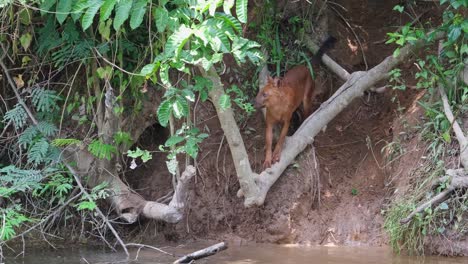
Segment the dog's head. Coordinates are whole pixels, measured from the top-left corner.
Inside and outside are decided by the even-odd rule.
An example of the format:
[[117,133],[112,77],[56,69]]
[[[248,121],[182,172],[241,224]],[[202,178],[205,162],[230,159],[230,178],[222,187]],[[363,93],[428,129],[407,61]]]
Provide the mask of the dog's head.
[[281,97],[280,88],[281,84],[281,80],[277,77],[271,78],[273,77],[268,76],[268,79],[266,85],[260,90],[255,99],[255,103],[254,104],[255,108],[259,109],[264,107],[268,107],[270,105],[280,103]]

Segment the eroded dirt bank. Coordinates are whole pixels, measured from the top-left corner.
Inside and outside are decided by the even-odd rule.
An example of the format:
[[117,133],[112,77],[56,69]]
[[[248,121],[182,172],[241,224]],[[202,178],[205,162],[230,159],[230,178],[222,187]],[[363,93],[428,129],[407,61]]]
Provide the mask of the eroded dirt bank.
[[[175,226],[144,221],[140,222],[146,232],[142,236],[150,241],[163,234],[165,239],[173,241],[192,238],[227,240],[239,243],[246,241],[281,243],[295,242],[314,245],[330,243],[350,245],[386,245],[386,236],[382,228],[383,218],[381,214],[390,196],[390,187],[399,183],[388,181],[394,176],[385,167],[385,160],[380,150],[393,139],[395,123],[421,95],[415,91],[399,92],[389,90],[383,94],[369,93],[356,100],[317,136],[314,144],[316,156],[309,147],[285,172],[269,192],[264,207],[244,209],[242,199],[235,197],[239,187],[231,157],[214,109],[210,102],[197,104],[195,120],[198,127],[211,135],[202,145],[197,164],[198,174],[191,187],[185,220]],[[396,14],[392,9],[400,1],[334,1],[343,7],[344,21],[329,9],[328,31],[338,38],[338,43],[329,55],[349,71],[365,70],[374,66],[391,54],[394,48],[384,44],[386,32],[391,32],[410,20],[407,16]],[[127,181],[147,199],[154,200],[167,194],[171,188],[170,176],[166,171],[165,154],[156,153],[150,162],[126,175]],[[264,151],[264,123],[260,112],[240,121],[240,126],[253,169],[260,172]],[[147,131],[139,142],[145,149],[154,150],[166,139],[161,137],[162,127],[154,127],[154,131]],[[437,14],[436,5],[422,3],[420,20],[433,20],[428,14]],[[319,165],[320,195],[314,195],[312,171],[316,160]],[[326,74],[327,95],[342,84],[330,74]],[[239,73],[224,76],[226,86],[235,83],[238,77],[244,78],[250,74],[238,69]],[[406,82],[414,84],[412,73],[415,69],[411,62],[402,66]],[[231,67],[236,67],[232,61],[226,61]],[[359,35],[360,43],[355,39],[355,34]]]

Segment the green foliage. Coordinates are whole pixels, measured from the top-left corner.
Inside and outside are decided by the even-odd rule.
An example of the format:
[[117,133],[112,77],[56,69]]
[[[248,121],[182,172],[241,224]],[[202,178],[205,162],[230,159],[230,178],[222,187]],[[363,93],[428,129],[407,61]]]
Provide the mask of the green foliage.
[[44,138],[40,138],[38,141],[34,142],[29,150],[28,155],[28,162],[33,164],[36,166],[45,161],[49,150],[49,145],[48,141]]
[[[411,254],[422,254],[424,250],[424,243],[426,236],[445,235],[446,230],[453,230],[463,236],[467,233],[467,225],[460,220],[467,208],[466,193],[456,193],[438,206],[429,207],[423,212],[416,215],[409,223],[404,225],[400,224],[400,220],[414,210],[418,204],[435,196],[447,187],[447,183],[441,183],[434,191],[432,183],[443,174],[444,162],[444,156],[455,154],[458,150],[451,149],[452,135],[452,124],[447,120],[439,94],[438,88],[445,89],[450,106],[456,117],[467,111],[466,104],[468,97],[468,87],[459,77],[465,66],[468,53],[468,45],[466,41],[468,34],[468,21],[462,9],[468,7],[468,2],[464,0],[441,0],[439,4],[444,5],[443,23],[428,33],[426,29],[408,24],[404,26],[400,32],[388,33],[390,37],[388,43],[394,43],[400,47],[419,39],[429,44],[433,43],[435,34],[442,32],[447,37],[441,41],[441,52],[436,55],[430,54],[418,60],[417,65],[419,71],[416,75],[418,82],[416,87],[420,89],[426,89],[426,96],[419,103],[425,111],[425,121],[420,127],[420,133],[427,142],[428,148],[425,156],[426,164],[422,165],[412,178],[411,186],[401,201],[394,202],[386,214],[384,226],[390,237],[391,244],[396,252],[405,251]],[[401,78],[401,70],[393,70],[391,74],[391,79],[397,89],[402,89],[406,87]],[[402,7],[394,7],[396,11],[403,12]],[[393,55],[398,55],[398,48]]]
[[14,205],[13,207],[7,208],[0,208],[0,221],[2,224],[0,227],[0,241],[5,241],[10,239],[16,235],[15,228],[19,228],[22,223],[29,222],[33,220],[20,213],[21,209],[21,205]]
[[23,192],[27,190],[31,190],[39,187],[39,183],[43,180],[44,177],[40,170],[22,169],[17,167],[13,165],[9,165],[0,169],[0,182],[2,186],[10,188],[16,192]]
[[176,156],[181,153],[186,153],[191,157],[195,159],[197,158],[199,149],[199,145],[204,139],[208,137],[208,134],[199,132],[201,131],[197,128],[191,128],[184,123],[181,128],[176,131],[175,135],[172,136],[166,141],[164,146],[160,146],[160,150],[169,152],[167,164],[168,170],[173,174],[175,174],[175,170],[177,166],[177,161]]
[[32,102],[38,112],[49,112],[60,109],[59,108],[57,102],[62,99],[55,93],[57,92],[54,91],[41,88],[37,88],[33,90],[31,94],[32,98]]
[[80,145],[82,142],[80,140],[71,138],[57,138],[52,141],[52,145],[56,147],[64,147],[72,145]]
[[152,159],[152,156],[150,152],[146,150],[141,150],[141,149],[137,147],[136,150],[132,151],[133,150],[128,150],[127,153],[128,156],[134,159],[141,158],[144,163]]
[[120,145],[129,146],[133,144],[133,141],[129,133],[120,131],[118,131],[114,136],[114,140],[116,145]]
[[105,199],[110,196],[110,192],[106,187],[109,185],[105,182],[102,183],[94,187],[89,195],[90,196],[84,195],[83,195],[76,207],[78,211],[94,211],[97,207],[96,201],[103,199]]
[[10,110],[6,112],[3,119],[5,123],[9,122],[13,122],[15,129],[19,129],[23,127],[26,123],[28,117],[26,112],[23,107],[19,104],[16,104],[15,107]]
[[115,146],[103,143],[101,140],[93,140],[88,146],[88,150],[91,154],[100,159],[104,159],[111,160],[113,154],[117,154],[117,150]]

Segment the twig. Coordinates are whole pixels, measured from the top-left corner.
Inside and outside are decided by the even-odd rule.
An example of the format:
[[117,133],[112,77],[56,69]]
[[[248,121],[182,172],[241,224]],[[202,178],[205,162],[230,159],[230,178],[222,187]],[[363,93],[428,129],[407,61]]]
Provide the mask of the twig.
[[175,257],[175,254],[167,252],[163,250],[156,247],[144,244],[134,243],[128,243],[124,245],[128,247],[139,247],[139,249],[144,248],[149,248],[155,250],[164,254],[169,255]]

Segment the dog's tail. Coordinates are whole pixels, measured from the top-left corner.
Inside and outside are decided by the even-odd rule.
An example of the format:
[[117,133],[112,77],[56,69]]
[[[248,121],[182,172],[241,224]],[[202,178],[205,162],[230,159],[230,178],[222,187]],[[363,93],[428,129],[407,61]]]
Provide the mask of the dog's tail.
[[337,40],[335,37],[331,36],[329,36],[322,44],[318,50],[312,58],[311,61],[312,64],[319,64],[324,53],[331,48],[332,48]]

